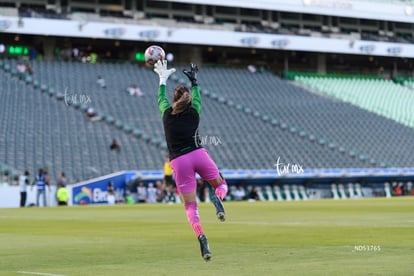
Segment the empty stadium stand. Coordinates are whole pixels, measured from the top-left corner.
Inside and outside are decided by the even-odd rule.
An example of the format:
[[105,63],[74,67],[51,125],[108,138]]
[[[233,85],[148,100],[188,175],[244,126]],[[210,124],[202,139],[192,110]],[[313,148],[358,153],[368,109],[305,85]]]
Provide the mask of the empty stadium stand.
[[305,77],[298,76],[295,80],[321,92],[341,100],[355,105],[410,127],[414,127],[414,119],[411,108],[414,103],[414,92],[405,87],[388,80],[376,79],[343,78]]
[[[206,76],[205,85],[213,91],[218,90],[222,96],[229,97],[236,102],[248,103],[250,108],[266,115],[271,118],[275,118],[291,130],[296,131],[301,135],[317,139],[316,145],[322,144],[322,155],[326,152],[323,148],[331,148],[360,160],[367,166],[411,166],[411,157],[414,151],[413,145],[409,141],[409,137],[414,134],[414,129],[405,126],[348,103],[330,97],[326,97],[306,91],[302,88],[294,86],[269,74],[250,74],[241,70],[232,70],[217,68],[213,68],[204,72]],[[394,91],[380,91],[373,97],[399,98],[395,101],[404,101],[403,95],[393,93]],[[311,149],[319,152],[321,148],[314,150],[315,146]],[[353,165],[360,166],[355,161]],[[332,164],[338,164],[331,160]],[[316,152],[314,156],[319,156]]]
[[[22,171],[26,169],[33,171],[40,166],[49,166],[52,175],[64,170],[71,180],[79,180],[127,169],[141,170],[161,168],[165,151],[162,125],[156,102],[158,85],[158,79],[151,69],[132,64],[88,64],[53,61],[37,61],[32,64],[35,76],[19,80],[15,69],[16,60],[1,61],[0,86],[0,117],[4,123],[0,137],[0,161]],[[267,73],[250,74],[247,70],[215,67],[205,67],[200,69],[200,83],[203,105],[200,135],[206,138],[206,147],[219,166],[224,169],[272,169],[278,158],[286,164],[300,164],[305,168],[357,168],[399,166],[410,166],[413,147],[410,138],[414,133],[413,129],[348,103],[308,91]],[[177,66],[177,73],[169,80],[168,92],[170,96],[175,85],[186,81]],[[74,94],[88,96],[91,102],[68,105],[65,99]],[[146,94],[142,97],[132,97],[125,91],[130,84],[136,84]],[[90,106],[97,110],[99,121],[93,122],[86,119],[85,112]],[[108,150],[113,137],[120,141],[122,149],[119,154]],[[102,88],[95,82],[98,75],[104,76],[108,88]]]
[[[136,139],[132,135],[118,129],[106,121],[92,122],[88,121],[83,110],[74,108],[66,105],[63,99],[58,100],[55,94],[48,93],[32,83],[28,84],[14,76],[1,72],[0,77],[0,118],[2,118],[2,128],[0,134],[0,157],[3,162],[23,172],[27,168],[32,174],[40,167],[47,166],[53,178],[59,172],[64,170],[71,182],[99,176],[121,170],[130,169],[150,169],[159,168],[163,163],[163,154],[158,147],[141,139]],[[120,153],[110,151],[109,146],[113,138],[117,138],[121,146]],[[36,73],[40,75],[41,69],[37,68]]]

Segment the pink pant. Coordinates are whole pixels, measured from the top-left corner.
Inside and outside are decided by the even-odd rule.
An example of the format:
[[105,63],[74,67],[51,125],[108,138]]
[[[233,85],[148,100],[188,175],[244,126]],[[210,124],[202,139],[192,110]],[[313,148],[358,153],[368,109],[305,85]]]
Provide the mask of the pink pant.
[[208,181],[216,179],[219,175],[219,171],[216,165],[209,155],[206,149],[200,148],[171,160],[170,164],[173,170],[174,176],[178,191],[184,194],[192,192],[196,189],[196,180],[195,173],[199,174],[201,178]]

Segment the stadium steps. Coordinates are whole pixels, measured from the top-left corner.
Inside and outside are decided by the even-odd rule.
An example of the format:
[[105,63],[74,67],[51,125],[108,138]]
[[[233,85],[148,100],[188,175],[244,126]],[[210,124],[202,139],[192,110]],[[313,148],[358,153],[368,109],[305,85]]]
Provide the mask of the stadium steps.
[[[413,133],[412,129],[402,126],[375,114],[343,102],[311,93],[268,74],[252,74],[245,70],[235,69],[231,72],[221,68],[214,68],[210,70],[204,70],[203,77],[208,80],[203,82],[208,86],[210,91],[220,91],[221,96],[226,96],[233,101],[237,100],[250,103],[251,109],[266,110],[267,117],[273,116],[274,120],[280,122],[283,128],[296,132],[288,126],[292,124],[298,133],[315,133],[308,136],[326,145],[334,146],[333,150],[337,149],[346,152],[350,155],[370,162],[365,162],[365,166],[410,166],[410,161],[413,151],[413,145],[406,142]],[[390,131],[382,131],[386,128]],[[395,143],[396,140],[402,144]]]
[[[200,83],[202,98],[207,104],[203,105],[202,119],[200,125],[200,136],[219,137],[221,145],[210,144],[205,146],[220,168],[233,169],[272,169],[279,155],[284,162],[298,163],[307,168],[324,168],[375,167],[392,165],[401,166],[408,164],[410,149],[405,153],[390,141],[397,138],[403,141],[402,145],[406,148],[412,132],[383,118],[345,103],[316,95],[269,74],[251,74],[245,70],[226,68],[207,68],[200,69]],[[95,64],[37,61],[32,65],[37,79],[24,81],[31,87],[36,83],[39,94],[53,98],[66,93],[87,95],[91,98],[93,107],[98,110],[104,124],[117,132],[122,132],[130,140],[141,142],[146,145],[141,151],[149,155],[148,148],[156,148],[159,152],[165,148],[161,118],[156,104],[158,85],[158,76],[151,70],[130,64]],[[77,156],[76,162],[88,162],[92,159],[100,159],[112,169],[116,169],[115,163],[96,153],[93,157],[85,156]],[[177,68],[177,73],[170,78],[167,88],[167,95],[171,93],[171,85],[179,83],[186,83],[186,79]],[[137,84],[146,95],[142,97],[132,97],[124,90],[130,84]],[[101,89],[96,82],[96,75],[101,75],[106,79],[107,89]],[[154,169],[161,169],[158,162],[146,157],[146,164]],[[123,165],[136,162],[136,156],[129,156],[119,161]],[[107,146],[106,142],[103,141],[88,145],[92,148]],[[79,104],[70,110],[83,110]],[[382,132],[382,128],[389,129],[389,132]],[[54,144],[59,145],[63,141],[58,141]],[[89,171],[96,169],[93,165]]]
[[[58,172],[65,171],[70,181],[77,181],[106,174],[125,169],[148,169],[161,168],[163,161],[163,156],[158,146],[153,146],[141,139],[133,139],[132,133],[126,133],[104,122],[92,123],[85,119],[84,110],[68,107],[59,99],[55,93],[48,93],[53,86],[37,85],[33,85],[36,81],[30,82],[20,80],[8,73],[11,70],[4,70],[7,74],[0,74],[1,97],[0,102],[0,116],[4,122],[0,140],[1,145],[0,160],[5,161],[21,171],[29,169],[32,174],[40,167],[48,166],[52,177],[56,176]],[[117,138],[122,147],[120,154],[109,151],[109,145],[113,138]],[[9,69],[13,66],[7,63]]]
[[0,187],[2,183],[5,183],[5,173],[8,172],[10,179],[13,180],[15,176],[22,175],[20,174],[24,173],[24,172],[16,170],[16,169],[8,165],[1,162],[0,163]]
[[414,127],[414,119],[411,108],[414,104],[414,93],[408,89],[391,81],[385,80],[348,79],[330,78],[317,78],[297,76],[295,80],[300,83],[304,84],[325,94],[368,110],[369,111],[393,120],[410,127]]
[[[355,154],[346,154],[355,151],[347,150],[342,147],[337,146],[337,143],[328,140],[323,137],[314,135],[303,129],[294,126],[290,126],[286,123],[282,122],[278,119],[262,112],[260,106],[264,102],[258,98],[254,102],[249,96],[248,90],[252,91],[257,88],[252,85],[246,84],[244,91],[242,92],[233,86],[243,78],[236,74],[228,74],[225,76],[228,82],[224,82],[220,77],[225,73],[221,72],[220,74],[211,74],[205,82],[210,84],[223,83],[228,83],[217,87],[213,87],[217,93],[210,91],[210,85],[208,89],[202,88],[201,93],[205,98],[210,99],[228,107],[233,107],[239,112],[252,117],[256,120],[256,126],[258,120],[262,122],[264,126],[259,130],[263,131],[271,127],[278,128],[284,132],[282,135],[291,137],[299,136],[302,140],[298,143],[301,144],[308,140],[314,144],[308,147],[301,147],[299,151],[296,147],[290,147],[289,151],[282,156],[287,156],[291,160],[297,160],[298,156],[313,156],[317,159],[321,158],[328,162],[324,166],[330,166],[327,164],[335,164],[335,166],[365,166],[371,166],[373,165],[386,166],[386,163],[377,161],[361,153],[359,155]],[[223,94],[220,89],[237,89],[239,94],[235,97],[240,103],[234,102],[222,96],[217,96]],[[330,158],[329,154],[336,151],[341,154],[340,156]],[[172,79],[178,84],[184,81],[176,77]],[[338,165],[338,160],[349,159],[347,163],[342,163]],[[275,135],[267,135],[267,139],[274,140]],[[308,164],[316,162],[310,158],[305,161]],[[248,101],[250,105],[256,104],[254,108],[243,104]],[[262,141],[264,137],[261,134],[256,141]],[[319,154],[314,148],[319,148],[323,153]],[[269,99],[274,99],[274,95],[268,95]],[[269,88],[271,94],[275,89]],[[263,80],[258,80],[255,85]],[[255,147],[255,142],[251,145]],[[258,149],[256,150],[263,150],[263,148]]]
[[[39,89],[45,93],[55,97],[59,100],[63,100],[66,104],[71,95],[75,95],[83,99],[94,99],[89,106],[81,102],[72,106],[86,113],[88,107],[93,107],[98,115],[103,121],[113,125],[124,132],[129,133],[133,130],[139,130],[140,135],[135,135],[136,138],[144,140],[151,145],[157,146],[163,150],[167,150],[164,144],[153,143],[160,140],[159,134],[155,135],[144,132],[142,129],[134,128],[123,120],[122,113],[116,111],[124,107],[128,114],[134,114],[134,111],[128,103],[132,100],[130,96],[126,100],[124,96],[122,102],[116,98],[121,98],[127,93],[118,93],[114,90],[108,91],[113,94],[110,96],[103,94],[102,89],[97,93],[93,93],[97,88],[95,82],[93,86],[88,81],[92,71],[94,73],[89,66],[87,71],[81,70],[82,66],[87,66],[92,64],[73,63],[74,68],[67,68],[67,63],[42,61],[34,63],[34,67],[40,70],[38,74],[42,82],[35,80],[30,80],[34,83],[39,83]],[[95,108],[95,101],[104,98],[104,103],[110,105],[109,111],[114,112],[117,116],[112,116],[106,112],[101,111],[101,106]],[[66,83],[66,87],[57,88],[58,92],[55,92],[53,79],[57,83]],[[57,78],[50,77],[55,72]],[[115,118],[112,120],[104,120],[104,118]],[[86,86],[81,86],[84,82],[89,84]],[[147,124],[149,120],[142,120]],[[114,72],[110,72],[109,75],[113,75]],[[131,119],[129,115],[126,120]],[[151,127],[146,127],[146,129],[151,129]],[[83,78],[79,80],[80,75]],[[117,72],[120,68],[116,68]],[[63,69],[63,72],[58,69]]]

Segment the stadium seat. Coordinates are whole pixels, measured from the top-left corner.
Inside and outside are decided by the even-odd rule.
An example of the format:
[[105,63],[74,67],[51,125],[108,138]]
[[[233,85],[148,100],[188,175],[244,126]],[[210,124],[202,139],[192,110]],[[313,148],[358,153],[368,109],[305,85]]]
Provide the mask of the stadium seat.
[[[410,139],[414,133],[412,129],[345,102],[312,93],[269,74],[252,74],[244,70],[219,67],[203,68],[201,91],[203,107],[199,134],[219,137],[223,143],[219,145],[205,145],[216,162],[223,168],[236,169],[273,169],[278,155],[288,163],[300,159],[307,168],[340,167],[365,167],[394,165],[409,166],[412,162],[412,154],[406,149],[411,147]],[[76,108],[86,111],[88,104],[76,102],[71,105],[76,109],[66,108],[56,100],[58,96],[37,99],[46,102],[49,107],[47,113],[63,122],[56,130],[74,133],[69,137],[78,137],[73,142],[93,148],[89,157],[76,153],[65,162],[73,171],[81,170],[83,175],[92,174],[90,167],[93,159],[100,158],[103,172],[121,167],[123,161],[132,159],[137,168],[160,169],[166,149],[162,122],[157,105],[157,83],[154,79],[154,72],[150,69],[129,64],[96,64],[68,63],[56,61],[33,61],[33,67],[36,74],[36,81],[19,82],[20,92],[31,91],[40,83],[48,85],[48,93],[54,90],[69,95],[75,94],[88,96],[103,123],[96,124],[86,121],[83,113],[79,112]],[[92,131],[104,137],[124,137],[120,142],[124,145],[134,145],[138,142],[145,146],[130,153],[118,165],[107,158],[99,148],[108,148],[108,142],[92,136],[86,140],[77,136],[80,130],[75,125],[85,120],[84,132]],[[144,93],[142,97],[130,96],[125,90],[129,84],[137,84]],[[167,95],[171,101],[171,90],[182,78],[170,78],[167,88]],[[103,76],[107,83],[107,90],[102,90],[96,83],[97,72]],[[46,141],[54,147],[62,147],[60,135]],[[319,78],[310,80],[311,85],[323,88]],[[2,90],[9,91],[14,89],[3,80]],[[23,162],[36,162],[34,155],[30,154]],[[378,80],[365,80],[369,85],[378,83],[385,85]],[[340,87],[341,81],[334,81],[334,87]],[[26,100],[33,102],[37,92]],[[386,98],[395,106],[400,102]],[[134,154],[139,154],[143,158],[135,158]],[[29,116],[25,111],[21,116]],[[408,120],[403,115],[400,120]],[[355,148],[353,155],[348,153]],[[6,78],[3,71],[0,76]],[[96,126],[103,130],[96,131]],[[390,131],[383,132],[383,127]],[[110,126],[115,123],[116,129]],[[93,139],[99,141],[92,144]]]

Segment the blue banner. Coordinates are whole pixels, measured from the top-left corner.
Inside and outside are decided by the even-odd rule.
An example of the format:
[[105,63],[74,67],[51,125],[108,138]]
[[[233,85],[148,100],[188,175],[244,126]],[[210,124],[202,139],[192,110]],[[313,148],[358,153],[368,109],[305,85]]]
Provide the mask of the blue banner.
[[75,205],[82,204],[107,204],[107,187],[109,182],[112,181],[114,185],[116,199],[125,197],[126,185],[127,181],[135,176],[135,173],[128,172],[124,172],[116,175],[109,175],[105,177],[90,180],[77,185],[72,188],[72,203]]

